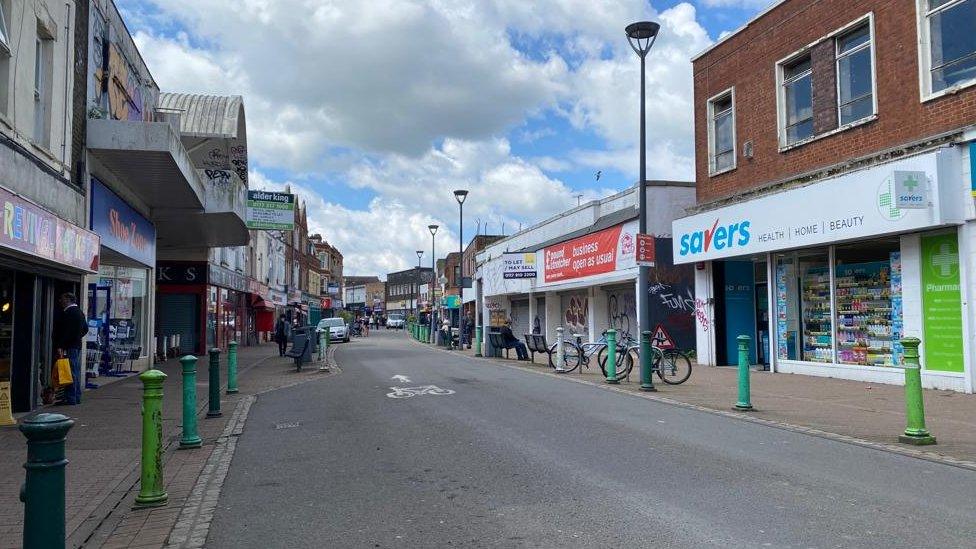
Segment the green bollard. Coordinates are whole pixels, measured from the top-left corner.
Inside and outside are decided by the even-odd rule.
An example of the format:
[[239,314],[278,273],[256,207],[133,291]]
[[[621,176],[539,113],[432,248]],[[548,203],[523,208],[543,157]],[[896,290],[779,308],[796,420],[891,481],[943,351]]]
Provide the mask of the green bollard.
[[619,380],[616,379],[617,374],[616,361],[616,353],[617,347],[616,334],[616,330],[611,328],[607,330],[606,334],[607,344],[607,362],[606,383],[611,384],[619,384]]
[[167,503],[168,497],[163,485],[162,444],[162,412],[163,384],[167,376],[161,370],[147,370],[138,376],[143,384],[141,476],[139,493],[135,499],[135,506],[140,507],[153,507],[162,506]]
[[209,377],[208,381],[209,397],[209,405],[207,418],[214,418],[223,416],[220,409],[220,384],[219,361],[220,350],[217,348],[212,348],[209,352]]
[[751,403],[750,371],[749,350],[750,337],[745,335],[741,335],[737,337],[738,347],[738,400],[734,407],[736,410],[745,411],[750,411],[754,409]]
[[476,333],[476,342],[475,357],[482,357],[482,340],[483,334],[482,330],[483,330],[482,326],[477,326],[475,331]]
[[61,414],[41,413],[23,420],[18,427],[27,439],[27,460],[23,466],[26,471],[26,479],[21,488],[20,499],[24,504],[24,523],[22,540],[24,549],[63,549],[65,545],[65,468],[68,462],[65,456],[65,442],[66,434],[74,424],[73,420]]
[[234,341],[229,342],[228,359],[228,382],[226,392],[228,394],[238,393],[237,372],[237,349],[238,343]]
[[923,394],[921,383],[921,375],[918,349],[921,342],[918,338],[910,337],[900,340],[904,350],[905,389],[906,401],[906,418],[907,426],[903,434],[899,436],[899,442],[915,445],[931,445],[936,444],[936,440],[926,428],[924,411]]
[[652,352],[651,343],[651,331],[642,331],[640,342],[640,375],[641,381],[640,390],[647,392],[655,392],[657,390],[653,382],[653,374],[651,364],[651,356]]
[[202,444],[202,438],[198,435],[197,424],[196,401],[196,389],[197,357],[193,355],[186,355],[179,360],[182,366],[183,388],[182,432],[179,449],[199,448]]

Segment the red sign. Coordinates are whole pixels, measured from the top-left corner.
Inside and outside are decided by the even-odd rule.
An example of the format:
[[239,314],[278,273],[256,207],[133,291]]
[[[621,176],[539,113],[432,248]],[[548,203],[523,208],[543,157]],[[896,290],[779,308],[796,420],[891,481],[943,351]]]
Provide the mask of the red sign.
[[321,302],[320,305],[322,309],[331,309],[332,307],[332,299],[328,297],[324,298],[321,298]]
[[[584,236],[559,244],[545,248],[545,282],[549,283],[616,271],[618,247],[623,226],[619,225],[614,227]],[[624,246],[625,249],[634,245],[631,241],[629,246]]]
[[673,340],[664,328],[662,324],[658,324],[652,336],[652,344],[659,349],[673,349],[677,347]]
[[653,234],[636,234],[636,262],[638,266],[644,266],[651,267],[655,266],[655,242]]
[[90,272],[98,272],[100,239],[97,234],[70,223],[32,203],[0,187],[0,246],[10,248],[31,255]]

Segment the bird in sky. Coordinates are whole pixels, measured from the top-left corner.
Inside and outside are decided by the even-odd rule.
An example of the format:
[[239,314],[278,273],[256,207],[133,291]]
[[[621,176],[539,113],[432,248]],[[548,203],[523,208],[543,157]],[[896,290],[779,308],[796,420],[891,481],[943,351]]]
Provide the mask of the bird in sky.
[[597,171],[595,175],[596,180],[599,181],[602,173],[602,171]]

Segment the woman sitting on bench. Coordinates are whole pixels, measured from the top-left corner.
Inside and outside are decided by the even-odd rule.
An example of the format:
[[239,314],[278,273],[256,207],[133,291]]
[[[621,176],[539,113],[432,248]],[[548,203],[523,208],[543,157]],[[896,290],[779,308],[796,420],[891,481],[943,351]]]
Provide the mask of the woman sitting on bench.
[[500,334],[503,342],[503,348],[509,349],[514,347],[516,351],[518,359],[522,361],[528,360],[528,354],[525,345],[515,337],[511,329],[511,321],[507,320],[500,330]]

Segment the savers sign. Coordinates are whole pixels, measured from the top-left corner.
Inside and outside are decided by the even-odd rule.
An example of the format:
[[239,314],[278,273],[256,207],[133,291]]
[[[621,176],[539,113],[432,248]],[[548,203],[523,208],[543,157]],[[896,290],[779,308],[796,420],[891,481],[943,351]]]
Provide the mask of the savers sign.
[[636,222],[629,222],[561,243],[543,249],[545,283],[553,283],[612,272],[636,266]]

